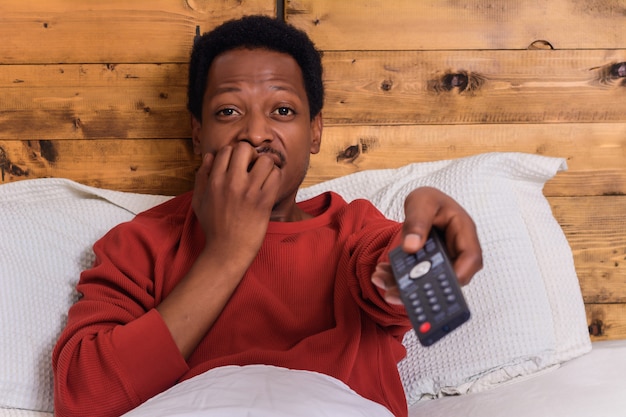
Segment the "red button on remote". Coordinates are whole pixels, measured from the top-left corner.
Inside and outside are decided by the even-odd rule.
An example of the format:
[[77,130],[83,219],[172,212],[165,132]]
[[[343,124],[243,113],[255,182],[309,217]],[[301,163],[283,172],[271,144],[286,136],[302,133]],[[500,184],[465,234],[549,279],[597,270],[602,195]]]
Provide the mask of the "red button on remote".
[[420,333],[426,333],[431,329],[431,325],[429,322],[425,322],[421,324],[419,328]]

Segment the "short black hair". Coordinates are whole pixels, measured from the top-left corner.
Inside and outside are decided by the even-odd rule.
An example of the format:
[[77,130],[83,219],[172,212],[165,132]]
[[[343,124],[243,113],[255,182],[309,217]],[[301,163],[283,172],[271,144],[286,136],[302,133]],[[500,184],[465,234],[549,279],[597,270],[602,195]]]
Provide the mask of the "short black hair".
[[197,38],[193,47],[189,64],[188,97],[187,107],[190,112],[198,121],[202,121],[202,111],[203,99],[206,89],[209,69],[214,59],[219,55],[228,51],[241,48],[252,49],[265,49],[290,55],[297,63],[301,69],[310,110],[311,120],[321,112],[324,99],[323,72],[321,60],[322,54],[315,46],[306,33],[283,21],[266,16],[254,15],[226,22]]

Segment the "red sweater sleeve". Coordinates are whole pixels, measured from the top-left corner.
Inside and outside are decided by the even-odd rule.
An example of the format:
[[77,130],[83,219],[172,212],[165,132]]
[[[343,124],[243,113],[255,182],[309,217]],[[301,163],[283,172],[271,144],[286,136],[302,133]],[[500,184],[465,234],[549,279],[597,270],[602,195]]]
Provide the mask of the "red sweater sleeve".
[[132,222],[116,227],[94,246],[96,261],[93,268],[83,273],[77,288],[82,297],[69,311],[67,324],[58,341],[53,354],[53,366],[55,378],[55,413],[57,417],[84,415],[84,410],[90,410],[90,415],[105,416],[118,416],[175,384],[188,368],[159,313],[154,308],[156,304],[150,263],[158,249],[159,236],[146,240],[140,222]]
[[404,306],[388,304],[384,299],[384,293],[370,281],[377,263],[388,262],[388,254],[396,245],[400,244],[401,224],[387,219],[374,207],[368,202],[356,200],[352,205],[363,206],[352,210],[365,218],[361,231],[350,236],[339,264],[338,271],[347,281],[351,294],[363,312],[387,332],[401,341],[411,326]]

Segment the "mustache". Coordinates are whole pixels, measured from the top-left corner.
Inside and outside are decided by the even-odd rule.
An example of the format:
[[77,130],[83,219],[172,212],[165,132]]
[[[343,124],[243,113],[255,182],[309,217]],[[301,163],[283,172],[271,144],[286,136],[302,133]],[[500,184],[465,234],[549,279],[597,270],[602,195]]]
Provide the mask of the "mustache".
[[285,162],[285,158],[283,154],[279,151],[268,146],[264,146],[262,147],[257,147],[256,150],[258,154],[269,153],[274,155],[278,157],[281,167]]

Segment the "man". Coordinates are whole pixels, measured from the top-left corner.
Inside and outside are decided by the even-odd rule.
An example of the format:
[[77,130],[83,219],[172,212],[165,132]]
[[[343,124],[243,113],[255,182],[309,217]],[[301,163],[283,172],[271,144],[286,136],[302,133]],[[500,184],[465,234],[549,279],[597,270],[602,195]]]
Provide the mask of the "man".
[[175,384],[213,368],[226,365],[264,364],[321,372],[344,381],[359,394],[387,406],[396,416],[407,415],[406,403],[396,364],[406,354],[400,340],[410,325],[391,274],[387,254],[400,243],[408,253],[419,250],[432,224],[445,230],[459,280],[465,285],[483,264],[474,224],[465,211],[449,197],[431,187],[415,190],[406,200],[406,221],[402,225],[384,218],[370,203],[361,200],[348,204],[338,195],[330,192],[296,205],[295,196],[308,168],[310,154],[320,151],[323,95],[321,55],[303,32],[272,18],[253,16],[226,23],[197,40],[190,61],[188,104],[195,152],[203,156],[193,190],[137,216],[133,221],[116,227],[94,246],[97,259],[93,268],[83,273],[77,289],[84,296],[70,309],[68,323],[53,352],[56,415],[118,416]]

